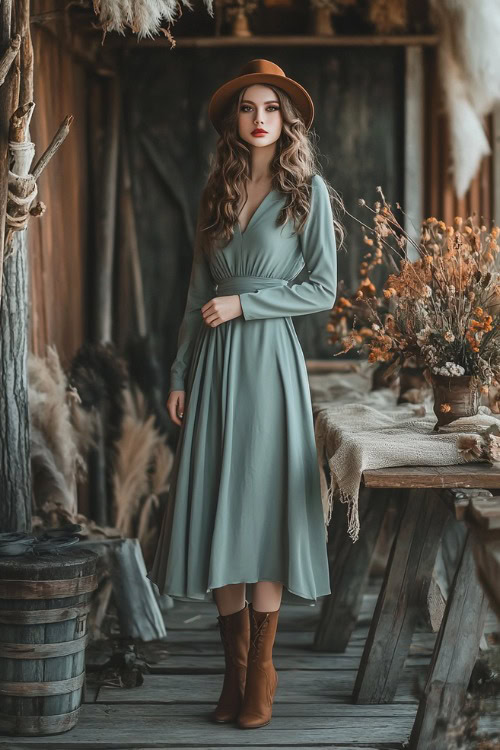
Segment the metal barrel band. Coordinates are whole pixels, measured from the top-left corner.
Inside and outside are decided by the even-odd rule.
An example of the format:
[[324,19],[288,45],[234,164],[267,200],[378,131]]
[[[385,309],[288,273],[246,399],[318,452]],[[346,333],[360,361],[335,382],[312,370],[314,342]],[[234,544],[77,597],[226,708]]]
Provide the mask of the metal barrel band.
[[4,695],[24,697],[36,697],[52,695],[57,695],[70,693],[82,687],[85,677],[85,670],[80,675],[68,679],[48,682],[20,682],[0,681],[0,695]]
[[61,598],[73,596],[91,592],[97,588],[97,576],[94,574],[88,576],[84,576],[66,579],[48,580],[40,580],[40,581],[17,579],[0,579],[0,599],[36,599]]
[[0,610],[0,624],[20,625],[35,624],[43,624],[68,621],[82,616],[88,614],[91,608],[91,604],[86,604],[75,605],[65,608],[47,610],[43,609],[37,610]]
[[60,642],[39,644],[0,643],[0,658],[19,659],[17,660],[26,659],[34,660],[61,657],[75,654],[84,650],[88,640],[88,633],[83,636],[73,640]]

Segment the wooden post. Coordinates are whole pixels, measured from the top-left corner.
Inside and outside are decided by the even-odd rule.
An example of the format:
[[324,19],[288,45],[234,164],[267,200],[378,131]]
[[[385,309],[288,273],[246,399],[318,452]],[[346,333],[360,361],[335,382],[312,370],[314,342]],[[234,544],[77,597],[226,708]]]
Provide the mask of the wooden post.
[[469,531],[449,595],[444,616],[435,646],[424,693],[421,699],[409,743],[409,750],[440,750],[446,746],[445,730],[455,723],[463,706],[466,691],[476,659],[488,609],[487,599],[478,581],[473,556],[473,538]]
[[109,104],[108,127],[103,158],[104,163],[102,178],[103,189],[98,222],[95,304],[95,308],[97,315],[94,325],[95,340],[99,343],[113,342],[112,317],[113,261],[114,256],[118,166],[119,144],[120,93],[117,78],[112,78],[109,82]]
[[[113,266],[115,238],[118,163],[119,149],[120,90],[117,79],[112,77],[109,82],[109,101],[108,124],[103,155],[102,186],[98,207],[97,224],[95,276],[96,281],[94,310],[96,314],[91,323],[94,340],[99,343],[113,342]],[[100,430],[97,436],[97,447],[89,452],[89,485],[91,489],[91,500],[92,516],[99,524],[106,524],[112,516],[112,500],[108,495],[109,484],[106,480],[105,449],[106,414],[101,411],[99,424]]]
[[[424,217],[423,200],[424,165],[425,161],[424,146],[424,91],[423,46],[418,46],[406,47],[405,100],[405,171],[404,175],[405,183],[404,187],[405,205],[405,230],[414,240],[419,241],[419,228]],[[410,260],[416,260],[418,256],[412,246],[408,243],[407,250]]]
[[[2,504],[1,531],[29,531],[31,527],[31,480],[27,368],[28,293],[28,274],[26,229],[14,233],[10,249],[12,253],[4,265],[5,223],[7,202],[10,117],[19,105],[33,101],[33,67],[29,20],[29,0],[18,0],[15,8],[16,32],[22,37],[19,54],[12,64],[0,89],[0,306],[0,496]],[[2,7],[0,38],[2,55],[13,37],[11,1],[4,0]],[[25,138],[29,140],[29,129],[25,128]]]
[[444,524],[449,511],[439,497],[431,490],[411,489],[408,494],[407,504],[402,514],[400,525],[395,537],[382,586],[363,653],[353,693],[353,703],[392,703],[409,649],[421,603],[421,591],[428,589]]
[[320,619],[316,630],[313,649],[332,652],[344,652],[353,633],[361,608],[365,586],[368,578],[370,566],[391,491],[362,488],[360,493],[359,504],[361,532],[358,540],[355,545],[346,535],[346,523],[341,523],[340,512],[345,518],[345,508],[341,506],[333,527],[341,533],[336,535],[329,551],[330,576],[332,593],[323,600]]

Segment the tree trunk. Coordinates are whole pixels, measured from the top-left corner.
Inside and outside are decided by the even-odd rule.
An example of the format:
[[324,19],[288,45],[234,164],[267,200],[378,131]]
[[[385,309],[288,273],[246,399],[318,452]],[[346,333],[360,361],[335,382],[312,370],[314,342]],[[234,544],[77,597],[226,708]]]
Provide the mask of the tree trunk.
[[1,531],[31,531],[31,482],[27,369],[27,338],[28,292],[26,230],[14,234],[12,248],[14,252],[5,263],[0,314],[0,465]]
[[[20,67],[30,69],[30,63],[25,67],[30,48],[27,0],[20,0],[15,8],[17,30],[22,36],[23,52],[12,65],[0,90],[0,315],[0,531],[31,531],[31,481],[27,368],[28,293],[28,276],[26,230],[14,233],[11,248],[13,253],[3,264],[9,150],[8,145],[10,117],[18,105],[19,91],[23,97],[31,91],[31,81],[20,81]],[[10,1],[4,0],[0,17],[0,41],[2,54],[14,33]]]

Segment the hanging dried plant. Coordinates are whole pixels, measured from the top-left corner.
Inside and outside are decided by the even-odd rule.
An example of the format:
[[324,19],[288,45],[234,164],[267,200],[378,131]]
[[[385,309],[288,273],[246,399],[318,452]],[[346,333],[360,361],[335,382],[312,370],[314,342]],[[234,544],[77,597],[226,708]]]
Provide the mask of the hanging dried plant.
[[[115,31],[124,35],[127,28],[131,29],[140,39],[146,37],[152,38],[163,31],[171,38],[169,30],[163,28],[163,23],[169,25],[174,23],[182,13],[182,6],[186,6],[190,10],[194,10],[190,0],[93,0],[94,11],[99,17],[101,26],[105,33]],[[203,0],[210,15],[213,16],[213,0]]]

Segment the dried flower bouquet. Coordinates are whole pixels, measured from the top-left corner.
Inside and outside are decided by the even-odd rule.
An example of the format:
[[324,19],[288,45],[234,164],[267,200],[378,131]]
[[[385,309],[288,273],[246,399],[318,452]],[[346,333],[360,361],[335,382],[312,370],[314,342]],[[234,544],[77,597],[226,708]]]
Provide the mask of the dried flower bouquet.
[[[394,264],[394,257],[399,258],[399,267],[390,274],[384,285],[383,295],[389,306],[389,312],[380,312],[380,301],[370,288],[368,276],[362,282],[370,291],[367,296],[361,287],[354,295],[358,303],[363,303],[372,321],[370,334],[353,329],[343,340],[343,350],[347,351],[362,340],[361,347],[368,349],[368,360],[390,362],[395,372],[407,357],[414,355],[432,374],[453,377],[467,375],[478,386],[498,385],[500,380],[500,275],[498,271],[499,227],[493,226],[490,230],[483,224],[478,224],[473,216],[464,220],[458,216],[451,227],[433,217],[426,219],[422,224],[419,242],[415,242],[404,230],[384,196],[381,188],[377,188],[381,198],[372,208],[360,201],[372,214],[373,228],[363,224],[367,233],[365,241],[373,240],[376,256]],[[410,260],[408,256],[409,247],[417,254],[417,260]]]

